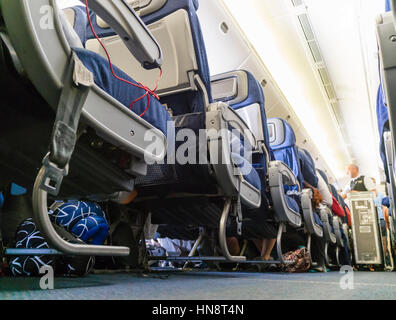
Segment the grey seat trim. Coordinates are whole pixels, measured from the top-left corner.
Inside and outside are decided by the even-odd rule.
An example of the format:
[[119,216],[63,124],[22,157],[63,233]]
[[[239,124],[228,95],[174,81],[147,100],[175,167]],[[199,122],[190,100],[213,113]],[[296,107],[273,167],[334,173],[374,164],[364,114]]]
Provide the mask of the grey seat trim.
[[312,204],[311,200],[313,195],[313,194],[311,189],[304,189],[302,190],[301,199],[301,203],[303,212],[304,220],[304,225],[308,233],[315,235],[318,237],[323,237],[323,231],[322,227],[318,225],[315,221],[313,213]]
[[342,223],[341,225],[340,218],[337,216],[333,216],[333,224],[334,232],[336,236],[336,244],[341,247],[344,247],[344,244],[341,233]]
[[208,147],[210,162],[215,177],[220,186],[224,196],[235,198],[239,196],[242,202],[252,208],[258,208],[261,204],[261,191],[256,188],[244,179],[240,171],[233,162],[231,155],[230,138],[228,129],[230,124],[237,128],[247,141],[251,141],[255,145],[254,137],[243,120],[226,104],[221,102],[217,102],[210,105],[206,114],[206,124]]
[[[241,70],[237,70],[230,72],[224,73],[217,75],[211,77],[211,82],[213,99],[218,101],[222,101],[226,100],[231,105],[239,103],[245,100],[248,96],[248,83],[247,76],[245,72]],[[232,84],[232,92],[228,92],[224,92],[224,91],[221,85],[227,83]],[[231,97],[227,95],[231,93]]]
[[280,161],[271,161],[269,164],[268,175],[269,173],[269,185],[274,208],[275,210],[275,219],[279,222],[285,222],[294,227],[300,227],[302,224],[302,219],[301,214],[289,208],[286,201],[286,196],[284,190],[284,185],[297,185],[300,192],[300,186],[298,181],[291,169],[284,163]]
[[332,232],[331,231],[330,223],[329,219],[329,215],[331,215],[330,209],[327,207],[323,207],[320,211],[320,217],[322,221],[323,225],[324,237],[325,241],[330,243],[332,244],[336,244],[336,235]]

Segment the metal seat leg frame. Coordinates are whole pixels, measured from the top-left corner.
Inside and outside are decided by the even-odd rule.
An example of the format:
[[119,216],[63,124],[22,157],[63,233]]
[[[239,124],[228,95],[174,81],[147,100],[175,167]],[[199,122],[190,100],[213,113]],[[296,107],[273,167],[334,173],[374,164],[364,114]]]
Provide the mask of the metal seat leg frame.
[[337,246],[335,252],[336,256],[336,260],[337,266],[340,266],[340,262],[339,258],[340,248],[341,247]]
[[324,253],[325,255],[325,262],[327,267],[331,266],[330,265],[330,260],[328,254],[328,249],[329,243],[327,240],[325,243]]
[[282,235],[286,227],[286,226],[282,221],[279,225],[278,229],[276,245],[277,246],[277,250],[278,258],[281,264],[285,263],[285,259],[284,261],[283,256],[281,245],[281,243]]
[[309,233],[307,233],[307,248],[309,255],[311,266],[314,266],[314,264],[317,264],[313,262],[312,257],[311,251],[312,235]]
[[88,94],[88,90],[91,83],[82,82],[78,82],[75,77],[75,73],[84,73],[84,80],[89,78],[88,70],[83,67],[73,52],[70,60],[70,64],[66,76],[67,80],[62,92],[60,99],[51,140],[50,152],[45,157],[41,168],[36,178],[33,191],[33,209],[34,219],[37,224],[39,229],[50,246],[67,255],[78,256],[128,256],[130,252],[129,247],[103,246],[71,243],[63,239],[57,232],[51,223],[48,211],[48,201],[47,197],[48,193],[54,196],[58,195],[63,178],[68,174],[68,164],[73,153],[77,138],[77,130],[79,123],[81,113]]
[[246,257],[242,256],[232,256],[228,250],[226,233],[227,223],[228,218],[231,207],[231,199],[227,198],[229,199],[226,199],[221,218],[220,222],[219,235],[219,239],[220,247],[224,257],[229,261],[234,262],[241,262],[246,261]]
[[[198,248],[198,247],[201,243],[203,239],[204,235],[204,231],[202,231],[199,236],[197,240],[195,242],[192,249],[191,250],[188,255],[188,257],[193,257],[195,254]],[[184,265],[182,269],[185,270],[190,262],[190,260],[187,260]]]

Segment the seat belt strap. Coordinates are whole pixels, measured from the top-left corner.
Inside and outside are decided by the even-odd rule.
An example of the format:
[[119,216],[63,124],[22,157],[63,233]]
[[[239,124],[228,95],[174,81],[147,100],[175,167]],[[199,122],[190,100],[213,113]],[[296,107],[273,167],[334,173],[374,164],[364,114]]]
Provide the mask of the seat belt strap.
[[40,188],[45,191],[54,196],[58,195],[63,178],[68,175],[68,166],[77,141],[77,131],[83,107],[88,97],[89,89],[93,83],[93,75],[83,64],[73,51],[70,59],[70,63],[65,76],[65,83],[62,90],[57,110],[56,117],[51,137],[49,151],[42,161],[45,168],[45,172],[41,181]]

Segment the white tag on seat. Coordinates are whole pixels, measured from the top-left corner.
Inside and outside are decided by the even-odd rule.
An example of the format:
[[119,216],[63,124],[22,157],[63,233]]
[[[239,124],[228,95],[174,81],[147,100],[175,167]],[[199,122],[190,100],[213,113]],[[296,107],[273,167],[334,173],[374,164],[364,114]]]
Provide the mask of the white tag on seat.
[[88,87],[92,86],[94,83],[94,79],[93,74],[89,71],[78,57],[74,55],[74,63],[75,63],[73,75],[73,80],[74,82],[77,86],[82,85]]

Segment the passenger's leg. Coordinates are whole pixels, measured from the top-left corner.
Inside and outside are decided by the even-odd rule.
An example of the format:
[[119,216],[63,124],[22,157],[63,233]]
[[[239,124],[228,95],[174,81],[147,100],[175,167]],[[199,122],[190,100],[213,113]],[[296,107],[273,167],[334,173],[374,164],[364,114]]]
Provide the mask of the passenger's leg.
[[231,255],[236,256],[240,255],[240,248],[238,239],[234,237],[230,238],[227,238],[227,243],[228,249]]
[[325,242],[324,238],[321,238],[314,235],[315,236],[312,236],[311,248],[312,260],[318,264],[318,267],[321,267],[325,266],[325,258],[324,254]]
[[261,254],[264,260],[270,260],[271,258],[271,256],[270,255],[276,243],[276,239],[265,239],[263,244],[264,244],[262,249]]
[[261,256],[263,260],[270,260],[271,258],[271,256],[270,255],[276,243],[276,239],[266,239],[258,240],[260,239],[256,239],[254,240],[253,240],[256,246],[261,253]]
[[342,265],[351,265],[351,263],[348,246],[347,243],[347,236],[344,231],[345,230],[341,229],[342,241],[343,239],[344,247],[342,248],[340,248],[340,253],[339,251],[340,256],[339,257],[341,266]]
[[385,253],[387,252],[387,248],[386,233],[386,223],[384,219],[381,219],[380,222],[380,226],[381,230],[380,231],[382,236],[382,240],[383,248]]

